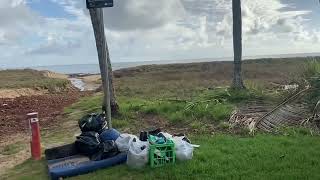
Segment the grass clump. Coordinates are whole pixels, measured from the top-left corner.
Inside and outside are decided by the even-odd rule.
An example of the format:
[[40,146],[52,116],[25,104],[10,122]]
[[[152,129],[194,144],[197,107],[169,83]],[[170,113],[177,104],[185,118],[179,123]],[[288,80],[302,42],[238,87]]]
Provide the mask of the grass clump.
[[308,82],[311,86],[312,91],[307,95],[306,99],[313,107],[320,99],[320,58],[315,58],[310,61],[306,63],[304,69],[303,74],[303,78],[308,81]]
[[308,78],[318,77],[320,74],[320,58],[315,58],[309,61],[305,64],[303,74],[305,78],[310,79]]
[[0,71],[0,89],[7,89],[24,88],[41,89],[45,89],[51,92],[59,91],[64,90],[71,86],[71,83],[66,79],[48,78],[50,77],[45,76],[43,72],[29,69],[24,69],[26,70],[8,70]]
[[195,120],[202,120],[221,121],[226,119],[230,114],[233,109],[233,105],[226,103],[218,103],[214,101],[210,102],[210,101],[204,103],[200,102],[195,103],[186,101],[156,100],[129,99],[126,99],[126,101],[121,103],[120,106],[122,108],[122,112],[138,112],[146,114],[159,115],[165,118],[172,123],[189,122]]
[[249,88],[247,89],[241,90],[237,90],[230,88],[216,88],[218,89],[210,90],[206,91],[200,95],[200,99],[203,100],[209,100],[219,102],[227,102],[232,103],[232,104],[245,102],[250,100],[263,99],[267,99],[268,97],[266,93],[265,93],[260,89]]
[[0,149],[0,154],[3,155],[10,155],[15,154],[19,152],[25,148],[22,143],[23,142],[17,142],[19,143],[10,144]]

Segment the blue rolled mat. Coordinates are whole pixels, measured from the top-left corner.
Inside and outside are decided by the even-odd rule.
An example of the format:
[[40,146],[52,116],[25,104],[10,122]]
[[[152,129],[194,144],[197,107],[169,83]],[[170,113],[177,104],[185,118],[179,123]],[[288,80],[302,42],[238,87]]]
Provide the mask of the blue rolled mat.
[[89,157],[79,155],[58,159],[48,161],[48,166],[49,174],[52,180],[59,180],[59,178],[71,177],[88,173],[95,171],[99,169],[105,168],[113,166],[120,164],[125,163],[127,159],[127,154],[125,153],[121,153],[116,156],[104,160],[98,161],[90,161]]

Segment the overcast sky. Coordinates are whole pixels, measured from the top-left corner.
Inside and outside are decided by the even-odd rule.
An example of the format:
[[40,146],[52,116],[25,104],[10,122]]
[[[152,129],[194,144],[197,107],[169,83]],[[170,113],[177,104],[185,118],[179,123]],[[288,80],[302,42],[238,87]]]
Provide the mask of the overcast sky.
[[[115,0],[115,7],[104,9],[105,19],[106,35],[111,55],[112,62],[131,61],[167,60],[232,57],[232,25],[231,0]],[[85,0],[0,0],[0,68],[10,67],[67,64],[85,64],[98,62],[91,22],[85,7]],[[245,56],[276,54],[305,53],[320,52],[320,4],[318,0],[242,0],[243,20],[243,43]]]

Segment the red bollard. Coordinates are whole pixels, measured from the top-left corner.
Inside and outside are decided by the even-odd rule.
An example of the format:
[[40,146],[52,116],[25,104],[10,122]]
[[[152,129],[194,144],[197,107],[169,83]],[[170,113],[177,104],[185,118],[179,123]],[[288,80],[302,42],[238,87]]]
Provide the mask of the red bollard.
[[41,147],[40,132],[40,128],[39,123],[38,114],[36,111],[35,113],[31,113],[27,114],[30,127],[31,133],[31,138],[30,142],[31,148],[31,152],[32,158],[36,160],[40,160],[41,158]]

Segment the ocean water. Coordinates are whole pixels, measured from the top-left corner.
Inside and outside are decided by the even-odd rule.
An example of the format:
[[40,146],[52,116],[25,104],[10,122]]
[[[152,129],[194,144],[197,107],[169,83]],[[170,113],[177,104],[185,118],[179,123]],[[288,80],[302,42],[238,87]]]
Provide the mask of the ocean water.
[[[100,73],[99,64],[74,64],[72,65],[58,65],[46,66],[30,67],[30,68],[38,70],[47,70],[59,73],[66,74],[76,74],[80,73],[87,74],[96,74]],[[114,63],[112,66],[114,71],[122,68],[134,67],[139,65],[138,64],[132,63],[124,63],[126,64],[119,63]]]
[[[97,64],[76,64],[72,65],[57,65],[47,66],[29,67],[29,68],[37,70],[47,70],[59,73],[66,74],[77,74],[81,73],[86,74],[96,74],[100,73],[99,65]],[[212,59],[202,59],[200,60],[188,60],[168,61],[154,61],[134,62],[124,62],[112,63],[112,66],[113,70],[117,70],[125,68],[134,67],[143,65],[160,64],[168,64],[181,63],[202,62],[212,61]],[[223,60],[225,59],[221,59],[219,60]]]
[[[27,67],[29,68],[39,70],[47,70],[59,73],[68,74],[77,74],[81,73],[86,74],[96,74],[100,73],[99,65],[97,64],[76,64],[72,65],[55,65],[49,66]],[[231,61],[234,59],[231,57],[227,57],[223,58],[212,58],[192,59],[184,60],[162,61],[152,61],[130,62],[118,62],[112,63],[113,70],[117,70],[119,69],[139,66],[143,65],[160,64],[165,64],[186,63],[200,62],[221,61]],[[244,60],[249,59],[270,58],[282,58],[299,57],[316,56],[320,56],[320,53],[302,53],[298,54],[293,54],[271,55],[251,56],[247,56],[243,57]]]

